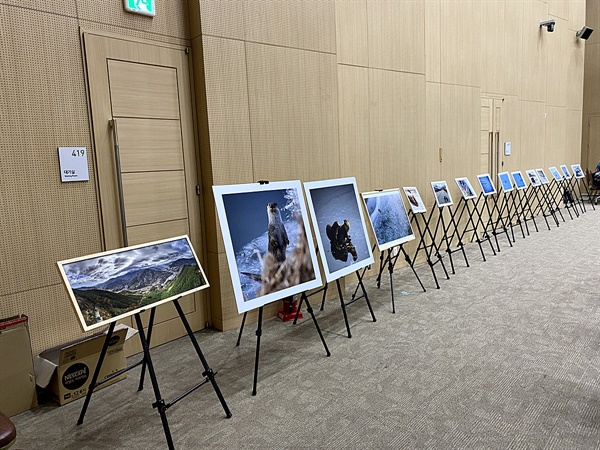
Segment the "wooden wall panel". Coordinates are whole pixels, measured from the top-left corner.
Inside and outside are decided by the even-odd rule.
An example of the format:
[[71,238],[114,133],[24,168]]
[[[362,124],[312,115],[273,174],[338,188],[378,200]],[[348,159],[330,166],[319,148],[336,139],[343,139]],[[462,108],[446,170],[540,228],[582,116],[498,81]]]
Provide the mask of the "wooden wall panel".
[[[1,209],[0,220],[0,252],[7,263],[0,265],[0,316],[4,316],[4,296],[25,291],[19,313],[31,314],[44,319],[44,323],[31,325],[42,333],[48,333],[48,345],[52,342],[61,327],[62,318],[52,309],[47,316],[37,315],[32,310],[57,300],[55,296],[42,298],[34,296],[29,292],[49,286],[61,285],[62,281],[56,267],[56,261],[100,251],[101,241],[95,183],[94,156],[89,135],[85,90],[76,19],[9,6],[0,5],[0,19],[2,34],[2,49],[0,53],[0,64],[2,68],[2,99],[0,103],[0,174]],[[61,183],[57,150],[57,146],[85,146],[88,151],[87,161],[90,172],[90,182]],[[49,290],[53,293],[63,291]]]
[[573,31],[581,29],[585,25],[586,19],[586,3],[592,3],[585,0],[572,0],[568,2],[569,12],[569,28]]
[[414,185],[417,180],[416,167],[416,156],[423,151],[425,140],[425,77],[421,75],[373,69],[369,69],[370,121],[370,159],[372,183],[378,183],[377,189]]
[[3,3],[41,12],[47,12],[75,18],[77,14],[76,4],[75,0],[47,0],[43,1],[35,0],[3,0]]
[[442,83],[476,86],[481,86],[481,31],[478,25],[481,21],[481,2],[464,2],[442,1],[441,8],[441,29],[443,34],[441,44],[441,79]]
[[549,15],[566,20],[568,25],[569,13],[569,0],[548,0],[548,11]]
[[[600,26],[600,2],[592,0],[588,0],[586,3],[585,21],[585,25],[592,27],[595,31],[586,42],[587,45],[600,44]],[[575,26],[576,29],[580,29],[584,24]]]
[[425,54],[426,80],[440,82],[441,80],[441,39],[442,35],[441,22],[441,0],[424,1],[425,31]]
[[369,51],[367,33],[367,0],[361,0],[350,1],[345,0],[335,0],[336,33],[337,59],[338,63],[362,66],[367,67],[369,64]]
[[310,1],[300,0],[287,0],[283,2],[279,0],[245,0],[245,37],[246,41],[332,53],[336,53],[335,10],[335,0]]
[[370,146],[369,103],[369,68],[338,65],[338,90],[339,128],[340,176],[356,176],[358,187],[363,191],[377,188],[377,178],[371,179],[371,162],[369,156],[371,152]]
[[566,46],[566,105],[568,109],[577,110],[582,110],[583,106],[582,102],[584,90],[584,61],[585,41],[578,39],[567,39]]
[[[245,46],[243,42],[206,36],[202,38],[204,57],[204,79],[206,87],[206,105],[208,113],[208,129],[209,147],[202,148],[201,161],[206,161],[208,166],[203,168],[203,181],[205,189],[210,189],[212,185],[253,182],[251,141],[249,113],[248,84],[246,73],[246,57]],[[234,151],[235,158],[231,158]]]
[[[570,60],[569,56],[571,49],[567,42],[568,36],[572,36],[572,32],[568,28],[568,22],[561,19],[556,19],[556,24],[555,31],[549,35],[546,42],[548,54],[547,63],[546,75],[547,79],[546,90],[546,105],[567,107],[567,92],[569,88],[567,82],[568,65]],[[571,37],[572,42],[576,40]]]
[[368,1],[367,5],[368,15],[368,31],[369,63],[370,67],[425,74],[425,68],[424,11],[424,2],[406,1],[382,1],[378,2]]
[[[211,36],[243,40],[245,37],[245,15],[244,0],[187,0],[191,3],[200,4],[199,9],[199,15],[201,31],[204,36]],[[192,38],[197,36],[192,25]]]
[[[559,164],[567,164],[570,169],[570,164],[575,164],[580,162],[580,154],[579,150],[582,142],[582,129],[581,125],[583,122],[582,112],[578,110],[566,110],[566,128],[567,132],[565,142],[565,151],[563,157],[563,162]],[[597,154],[598,157],[600,158],[600,153]],[[600,147],[597,149],[600,152]]]
[[544,170],[551,166],[559,166],[564,159],[566,143],[567,127],[567,119],[566,108],[550,106],[546,106],[546,122],[545,139]]
[[[586,114],[595,114],[600,113],[600,44],[586,44],[585,53],[584,89],[583,109]],[[600,30],[598,30],[598,34],[600,34]],[[595,31],[592,36],[597,33]]]
[[[428,82],[426,84],[425,133],[425,146],[422,152],[416,156],[416,179],[415,183],[427,205],[431,204],[434,199],[433,193],[426,184],[431,180],[441,180],[441,164],[439,160],[439,149],[442,145],[441,140],[441,84]],[[402,186],[409,186],[403,182]]]
[[522,101],[521,102],[521,117],[526,117],[528,122],[521,122],[521,169],[525,170],[538,168],[543,164],[545,151],[545,129],[546,125],[545,116],[545,104],[538,102]]
[[507,61],[504,36],[505,36],[507,23],[505,16],[506,0],[488,1],[481,2],[482,13],[481,18],[481,88],[483,92],[490,93],[501,93],[505,92],[505,72],[508,70],[506,65]]
[[256,179],[277,180],[299,179],[305,181],[337,177],[340,173],[337,122],[337,69],[335,55],[257,44],[247,43],[249,105],[252,136],[253,168]]
[[521,91],[520,95],[523,100],[537,101],[546,101],[547,61],[548,57],[547,44],[547,40],[552,38],[554,33],[549,33],[539,27],[539,22],[546,19],[548,15],[547,10],[547,4],[536,1],[529,1],[524,3],[524,9],[522,25],[523,35],[523,48],[520,65],[522,74],[521,77]]
[[441,85],[441,146],[443,150],[440,178],[447,181],[454,198],[459,198],[459,190],[453,178],[467,176],[473,182],[479,172],[480,162],[480,130],[481,124],[480,101],[481,96],[479,88],[465,86]]
[[504,91],[501,93],[505,95],[521,96],[521,82],[522,72],[521,68],[515,69],[515,63],[521,61],[521,56],[523,52],[523,22],[524,6],[523,2],[518,1],[506,0],[504,4],[505,8],[504,23],[505,28],[503,34],[505,50],[503,64],[495,69],[502,70],[504,74]]

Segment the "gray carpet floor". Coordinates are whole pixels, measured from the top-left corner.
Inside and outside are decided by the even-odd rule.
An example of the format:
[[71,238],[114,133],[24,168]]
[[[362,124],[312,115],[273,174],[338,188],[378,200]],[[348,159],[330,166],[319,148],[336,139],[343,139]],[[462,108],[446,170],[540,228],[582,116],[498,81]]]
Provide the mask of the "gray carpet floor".
[[[456,274],[440,281],[441,289],[436,289],[427,265],[416,267],[428,291],[423,293],[412,273],[405,267],[394,275],[396,314],[391,313],[389,279],[385,276],[380,290],[372,278],[365,282],[378,321],[373,323],[363,300],[347,307],[353,338],[347,338],[339,302],[329,301],[317,317],[333,356],[327,358],[309,316],[296,326],[273,319],[264,322],[257,397],[251,396],[256,325],[247,326],[240,348],[235,346],[237,331],[225,332],[203,331],[196,334],[210,366],[218,372],[217,381],[234,416],[227,420],[214,392],[208,384],[171,408],[167,414],[177,449],[295,448],[493,449],[600,449],[600,211],[589,208],[587,213],[547,230],[541,217],[537,219],[541,231],[524,239],[518,234],[513,249],[500,237],[501,252],[495,258],[486,247],[487,262],[483,262],[476,244],[466,246],[471,268],[455,253]],[[142,392],[137,392],[139,368],[132,371],[127,379],[94,394],[83,426],[76,426],[82,400],[59,408],[51,403],[13,418],[18,430],[17,449],[144,449],[167,448],[149,381]],[[164,398],[170,400],[195,383],[201,368],[188,339],[181,339],[153,350],[153,357]]]

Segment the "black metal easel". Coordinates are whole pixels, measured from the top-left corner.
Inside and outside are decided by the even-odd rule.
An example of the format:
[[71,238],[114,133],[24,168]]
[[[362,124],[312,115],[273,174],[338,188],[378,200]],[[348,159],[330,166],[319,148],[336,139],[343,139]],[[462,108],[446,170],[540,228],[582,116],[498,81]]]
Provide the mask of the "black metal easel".
[[[387,249],[387,256],[383,256],[386,254],[386,250],[380,251],[380,259],[379,272],[376,280],[377,282],[377,288],[379,289],[381,285],[381,278],[387,264],[390,280],[390,287],[392,307],[392,313],[395,313],[395,301],[393,283],[393,275],[395,266],[401,253],[403,254],[405,260],[408,264],[424,292],[427,292],[414,267],[414,260],[411,260],[408,254],[404,248],[404,244],[400,244],[397,246]],[[397,249],[395,255],[394,254],[394,249]]]
[[[512,238],[512,242],[515,242],[514,230],[512,221],[512,217],[513,209],[511,209],[511,205],[510,201],[512,198],[507,195],[507,192],[502,189],[502,197],[501,204],[498,208],[498,214],[501,219],[503,226],[510,230],[510,235]],[[497,195],[497,201],[500,202],[500,192]]]
[[[480,236],[478,229],[479,222],[481,221],[481,215],[478,210],[478,205],[482,196],[480,195],[475,202],[473,198],[473,209],[472,211],[469,205],[470,201],[462,196],[458,204],[457,209],[462,203],[463,207],[463,212],[467,210],[467,222],[460,235],[459,239],[462,241],[466,233],[473,232],[472,241],[475,240],[479,246],[483,261],[485,262],[486,258],[481,244],[486,240],[489,244],[494,256],[497,254],[490,239],[492,237],[488,234]],[[477,221],[473,218],[476,213],[477,215]],[[460,216],[459,221],[460,223]]]
[[527,187],[520,189],[516,189],[515,194],[516,199],[517,197],[518,203],[517,210],[516,214],[518,223],[524,223],[527,235],[530,235],[528,221],[531,220],[535,226],[536,232],[540,232],[535,221],[535,217],[533,214],[527,193]]
[[542,198],[538,193],[538,190],[541,191],[541,185],[535,186],[531,184],[528,190],[526,201],[531,205],[531,201],[535,195],[535,204],[531,208],[533,217],[538,215],[541,213],[546,223],[548,230],[552,229],[551,228],[547,217],[553,217],[556,223],[556,219],[551,212],[547,212],[548,208],[545,197],[542,194]]
[[[458,232],[458,224],[455,218],[455,214],[458,209],[457,207],[453,212],[450,206],[438,206],[438,210],[439,212],[434,235],[437,235],[437,231],[440,224],[442,225],[441,229],[443,234],[441,241],[445,243],[446,247],[445,252],[448,253],[451,265],[452,274],[456,274],[452,254],[456,252],[461,251],[467,267],[470,267],[466,254],[463,243]],[[447,225],[444,218],[444,211],[446,207],[450,212],[450,221]],[[456,235],[458,238],[458,243],[456,247],[452,249],[452,241]],[[453,226],[452,231],[450,234],[450,226]],[[460,222],[460,216],[458,222]]]
[[[256,348],[254,370],[253,386],[252,395],[255,396],[257,392],[258,372],[259,366],[260,344],[262,333],[263,311],[263,305],[259,308],[259,312],[256,334],[257,337]],[[331,355],[319,326],[313,310],[308,299],[306,292],[301,293],[301,299],[298,307],[298,311],[300,310],[300,306],[304,301],[307,305],[307,312],[310,314],[316,329],[326,352],[327,358]],[[236,344],[236,347],[240,345],[242,335],[247,315],[247,312],[244,312],[241,326]],[[296,315],[296,320],[298,316]],[[296,323],[295,319],[294,323]]]
[[[410,222],[416,224],[420,236],[415,253],[411,261],[416,261],[419,251],[425,251],[427,262],[430,267],[437,289],[440,289],[440,287],[434,267],[437,263],[440,263],[446,276],[446,280],[450,278],[443,261],[443,258],[436,243],[436,239],[430,228],[430,224],[435,208],[432,208],[427,218],[425,218],[425,213],[415,213],[411,210],[408,215],[411,215]],[[431,240],[430,244],[425,243],[428,236]],[[423,229],[422,228],[418,217],[421,217]],[[432,257],[432,256],[435,256],[435,262]]]
[[[374,323],[377,321],[368,297],[367,292],[364,286],[363,279],[365,271],[364,269],[362,275],[358,269],[355,273],[358,279],[358,283],[349,301],[345,302],[343,295],[339,278],[335,280],[340,301],[348,337],[348,339],[352,337],[346,311],[346,307],[363,298],[364,297]],[[323,310],[325,296],[323,296],[323,300],[321,310]],[[359,289],[361,290],[362,294],[357,295]]]
[[560,211],[560,208],[555,204],[556,199],[552,196],[552,192],[549,186],[550,182],[547,183],[542,183],[541,185],[542,195],[545,199],[548,208],[550,213],[554,219],[557,227],[559,227],[559,222],[558,217],[556,214],[558,211],[564,223],[565,221],[564,217]]
[[[483,228],[484,234],[488,233],[492,233],[495,238],[497,252],[501,252],[497,236],[498,234],[504,232],[511,247],[513,246],[511,239],[508,233],[508,229],[505,223],[501,212],[498,207],[498,194],[491,194],[483,197],[483,203],[488,214],[488,219]],[[489,199],[491,196],[493,205],[490,210]],[[493,217],[495,213],[497,217]]]
[[151,407],[157,408],[160,415],[169,450],[175,449],[166,415],[169,408],[205,384],[210,382],[228,418],[233,417],[215,380],[215,372],[209,367],[192,330],[179,303],[179,297],[173,301],[176,309],[204,369],[202,373],[203,380],[170,402],[166,403],[160,392],[150,353],[150,342],[155,314],[155,307],[150,310],[150,319],[148,329],[148,337],[146,338],[141,317],[142,310],[134,315],[144,355],[142,359],[136,363],[114,373],[98,382],[98,376],[108,348],[116,323],[112,322],[109,327],[84,403],[77,424],[82,425],[92,395],[97,387],[140,365],[142,368],[138,390],[143,390],[146,367],[149,374],[156,400]]
[[581,192],[579,188],[580,194],[579,196],[575,191],[576,185],[580,185],[579,184],[574,176],[569,177],[571,178],[565,178],[565,181],[575,201],[575,209],[579,208],[580,213],[582,214],[586,211],[581,196]]
[[570,204],[571,202],[564,197],[566,197],[565,188],[564,190],[563,180],[558,181],[557,179],[553,178],[553,179],[548,187],[550,195],[553,200],[557,210],[560,214],[560,204],[562,200],[562,202],[569,215],[571,220],[573,220],[573,216],[570,210],[571,209]]

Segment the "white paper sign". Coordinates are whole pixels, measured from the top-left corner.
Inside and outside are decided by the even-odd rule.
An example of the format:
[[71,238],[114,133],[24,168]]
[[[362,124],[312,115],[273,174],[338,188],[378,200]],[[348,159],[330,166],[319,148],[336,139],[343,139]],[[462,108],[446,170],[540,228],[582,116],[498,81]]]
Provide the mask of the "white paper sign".
[[59,147],[58,150],[61,175],[61,181],[64,182],[85,181],[89,181],[87,151],[85,147]]

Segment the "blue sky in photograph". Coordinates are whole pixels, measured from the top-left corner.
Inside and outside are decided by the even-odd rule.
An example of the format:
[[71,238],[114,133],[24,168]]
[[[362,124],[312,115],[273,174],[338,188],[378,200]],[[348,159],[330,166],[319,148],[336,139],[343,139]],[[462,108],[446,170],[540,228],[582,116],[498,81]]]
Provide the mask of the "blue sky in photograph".
[[286,189],[279,189],[279,190],[226,194],[222,195],[234,252],[235,254],[243,247],[254,239],[262,235],[268,230],[267,203],[277,203],[281,212],[284,223],[287,219],[286,214],[283,209],[287,201],[285,197]]
[[485,176],[477,176],[483,191],[487,194],[491,193],[495,191],[495,189],[491,180],[489,176],[487,175],[483,175]]
[[185,237],[177,240],[114,253],[63,265],[63,268],[72,288],[92,287],[114,278],[124,275],[133,270],[163,266],[183,258],[193,258],[193,254]]

